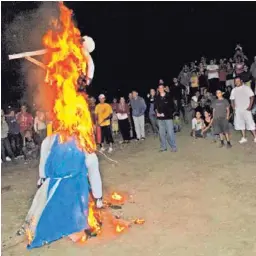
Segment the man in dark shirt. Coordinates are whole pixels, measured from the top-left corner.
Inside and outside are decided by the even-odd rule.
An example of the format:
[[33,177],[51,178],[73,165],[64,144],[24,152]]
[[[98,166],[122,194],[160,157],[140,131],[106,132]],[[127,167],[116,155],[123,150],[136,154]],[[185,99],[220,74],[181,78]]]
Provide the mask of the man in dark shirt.
[[170,92],[172,96],[174,99],[177,111],[179,114],[182,113],[182,116],[185,123],[186,123],[185,113],[184,102],[186,86],[182,85],[179,83],[177,78],[174,78],[173,80],[173,84]]
[[17,121],[17,119],[15,115],[15,111],[12,109],[11,108],[9,115],[6,116],[6,121],[8,125],[9,129],[9,133],[8,135],[9,139],[13,152],[15,156],[16,157],[20,155],[21,155],[22,145],[22,140],[20,132],[20,127]]
[[177,150],[173,123],[174,103],[172,97],[167,93],[166,93],[164,89],[165,89],[163,85],[159,85],[158,89],[159,93],[156,98],[155,103],[155,109],[158,121],[159,127],[159,131],[161,147],[160,152],[164,152],[167,151],[167,146],[166,139],[169,144],[171,148],[172,152],[176,152]]

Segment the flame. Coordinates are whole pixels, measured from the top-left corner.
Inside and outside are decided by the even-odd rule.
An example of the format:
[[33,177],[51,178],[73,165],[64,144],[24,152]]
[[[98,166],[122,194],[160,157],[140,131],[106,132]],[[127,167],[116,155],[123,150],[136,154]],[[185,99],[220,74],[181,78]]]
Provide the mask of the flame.
[[28,227],[25,231],[27,239],[28,239],[28,244],[30,245],[33,239],[33,236],[31,231]]
[[51,87],[51,94],[54,94],[53,111],[57,124],[56,131],[65,133],[64,139],[75,135],[78,140],[79,147],[90,153],[96,151],[96,145],[94,137],[92,121],[87,101],[87,96],[77,92],[77,81],[80,75],[85,73],[88,61],[87,57],[82,48],[82,43],[80,31],[76,27],[72,20],[72,10],[68,9],[62,2],[59,3],[60,11],[60,16],[58,20],[52,20],[51,24],[52,28],[43,36],[43,44],[47,51],[44,62],[47,67],[45,82],[47,86]]
[[116,232],[119,233],[123,232],[125,228],[126,227],[119,225],[121,224],[117,224],[116,227]]
[[136,219],[132,222],[135,224],[141,225],[145,223],[145,220],[143,219],[137,218],[139,219]]
[[111,196],[112,199],[118,201],[122,201],[123,197],[117,193],[115,191]]
[[100,225],[101,220],[100,211],[97,209],[96,209],[94,201],[91,198],[89,203],[88,220],[88,224],[92,233],[94,233],[99,234],[101,230],[101,223]]

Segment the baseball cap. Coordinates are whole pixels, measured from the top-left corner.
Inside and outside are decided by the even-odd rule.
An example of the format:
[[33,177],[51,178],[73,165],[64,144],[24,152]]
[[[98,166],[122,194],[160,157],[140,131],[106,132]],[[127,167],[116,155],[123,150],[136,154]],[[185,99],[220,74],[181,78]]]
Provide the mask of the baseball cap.
[[105,95],[104,94],[100,94],[98,98],[101,99],[105,98]]

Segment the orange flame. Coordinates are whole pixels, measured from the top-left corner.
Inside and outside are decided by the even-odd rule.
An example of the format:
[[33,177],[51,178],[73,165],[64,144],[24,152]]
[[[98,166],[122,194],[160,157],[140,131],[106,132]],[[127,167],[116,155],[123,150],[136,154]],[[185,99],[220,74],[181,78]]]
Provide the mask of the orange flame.
[[111,198],[117,201],[120,201],[124,198],[122,196],[115,192],[111,195]]
[[89,203],[88,221],[88,224],[92,232],[95,233],[99,234],[101,230],[100,219],[100,213],[98,209],[96,209],[94,201],[91,199]]
[[25,231],[27,239],[28,239],[28,244],[31,244],[32,240],[33,240],[33,236],[31,231],[28,227]]
[[52,28],[43,36],[43,43],[48,52],[45,56],[45,63],[47,67],[45,82],[51,89],[51,94],[54,93],[53,110],[57,124],[57,132],[63,132],[65,139],[72,135],[77,137],[80,147],[90,153],[96,151],[96,145],[94,137],[93,128],[91,117],[89,110],[87,101],[82,93],[77,93],[77,81],[80,75],[86,73],[87,61],[87,57],[83,51],[80,31],[75,26],[72,20],[72,10],[68,9],[62,2],[59,3],[60,11],[60,16],[58,20],[52,20]]
[[116,232],[119,233],[123,232],[125,228],[125,227],[118,224],[116,226]]

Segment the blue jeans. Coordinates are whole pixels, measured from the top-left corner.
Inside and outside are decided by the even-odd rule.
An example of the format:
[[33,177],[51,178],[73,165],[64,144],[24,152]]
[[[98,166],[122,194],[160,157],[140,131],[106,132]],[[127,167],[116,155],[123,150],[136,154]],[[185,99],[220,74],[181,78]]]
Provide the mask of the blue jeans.
[[167,141],[170,146],[172,150],[177,150],[176,142],[175,137],[174,129],[173,120],[169,119],[170,120],[158,120],[159,130],[159,134],[161,146],[161,150],[167,150]]

